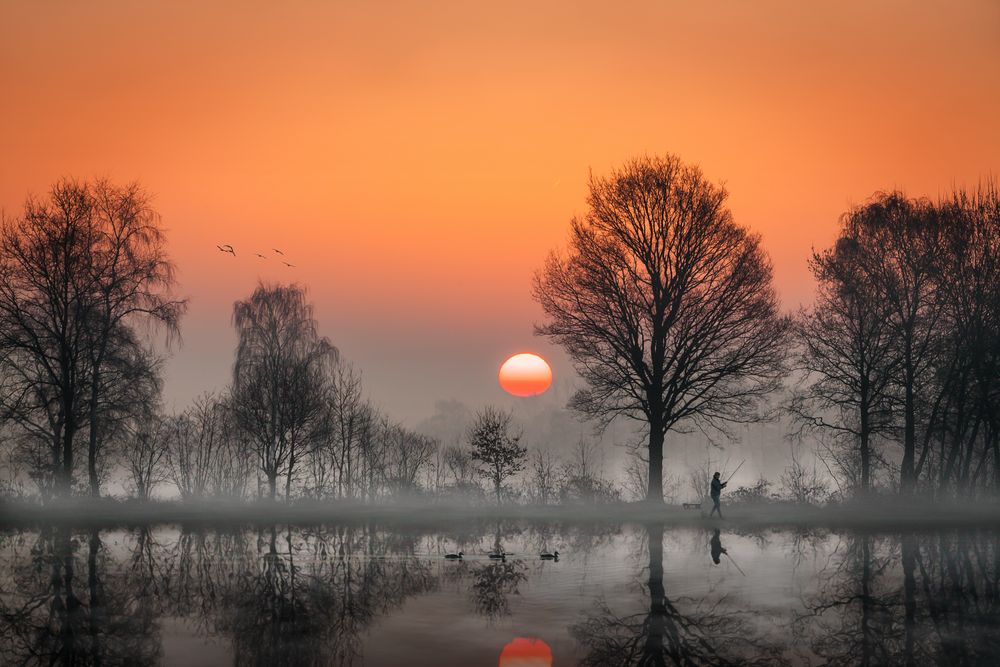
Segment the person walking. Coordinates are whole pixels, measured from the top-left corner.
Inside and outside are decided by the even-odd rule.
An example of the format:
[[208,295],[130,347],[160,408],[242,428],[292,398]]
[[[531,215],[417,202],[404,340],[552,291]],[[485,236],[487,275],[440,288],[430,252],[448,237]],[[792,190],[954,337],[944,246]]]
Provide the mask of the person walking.
[[710,518],[717,512],[720,519],[723,518],[722,516],[720,503],[721,491],[728,483],[721,481],[719,472],[715,472],[711,484],[710,495],[713,502],[713,507],[710,513]]

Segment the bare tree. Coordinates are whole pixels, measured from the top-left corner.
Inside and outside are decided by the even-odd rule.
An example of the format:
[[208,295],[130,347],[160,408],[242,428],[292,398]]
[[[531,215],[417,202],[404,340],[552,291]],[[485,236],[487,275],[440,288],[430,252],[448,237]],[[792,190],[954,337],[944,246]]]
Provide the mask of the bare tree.
[[[935,255],[940,245],[941,220],[937,207],[925,200],[911,200],[898,192],[876,194],[870,202],[854,211],[847,217],[843,236],[864,250],[856,254],[865,283],[873,288],[871,298],[884,302],[888,316],[886,320],[895,349],[896,367],[892,380],[901,402],[903,452],[900,468],[900,488],[903,493],[913,492],[922,465],[916,460],[920,398],[934,404],[939,403],[926,392],[934,380],[934,366],[941,352],[938,322],[943,312],[935,277]],[[926,422],[933,422],[937,417],[937,410],[932,408]],[[932,424],[925,423],[925,433],[932,431]]]
[[[88,330],[93,324],[95,301],[94,288],[88,268],[99,231],[88,189],[70,180],[55,183],[47,201],[29,198],[19,219],[3,219],[0,231],[0,344],[3,373],[7,378],[3,400],[3,414],[18,426],[28,443],[46,444],[49,470],[36,470],[42,491],[69,495],[72,490],[75,459],[74,445],[79,430],[87,424],[86,394],[89,372]],[[44,457],[36,456],[36,464]]]
[[337,497],[353,497],[360,436],[367,418],[365,401],[360,373],[350,363],[340,362],[332,369],[329,397],[332,424],[330,438],[318,449],[317,456],[321,463],[314,476],[321,488],[327,487],[326,475],[335,474],[335,493]]
[[[119,188],[104,180],[91,184],[62,180],[53,187],[47,202],[29,198],[22,217],[4,221],[0,241],[0,358],[13,378],[2,398],[6,414],[17,423],[32,443],[49,442],[52,481],[42,485],[54,489],[56,478],[63,493],[71,492],[77,435],[86,428],[89,492],[99,495],[101,466],[111,463],[99,461],[101,442],[113,440],[115,425],[104,422],[127,418],[131,401],[121,402],[121,378],[140,376],[154,367],[146,364],[150,358],[135,327],[140,321],[164,323],[173,332],[186,304],[169,296],[173,283],[173,269],[166,256],[158,217],[149,204],[149,197],[135,184]],[[137,370],[126,367],[133,361],[144,365]]]
[[[939,205],[943,219],[941,244],[934,249],[939,298],[944,313],[938,328],[946,330],[945,354],[941,356],[935,376],[952,380],[944,388],[946,395],[936,434],[941,444],[936,463],[939,492],[945,492],[950,486],[970,496],[978,484],[995,492],[1000,488],[1000,330],[1000,190],[992,179],[971,190],[958,190]],[[930,450],[925,447],[917,464],[917,471]],[[988,467],[992,458],[992,476]]]
[[166,467],[166,457],[168,449],[169,430],[160,415],[148,414],[142,418],[131,423],[123,432],[124,440],[121,447],[126,472],[136,497],[142,500],[148,500],[156,486],[168,479]]
[[513,431],[511,414],[488,406],[479,412],[468,433],[468,441],[472,448],[473,458],[480,463],[479,474],[492,483],[498,505],[501,503],[501,493],[504,482],[510,477],[523,470],[528,449],[520,446],[521,433]]
[[535,449],[530,455],[530,475],[528,494],[532,501],[542,505],[547,505],[558,496],[558,490],[561,480],[561,476],[558,461],[554,455],[548,449]]
[[[100,479],[98,473],[98,459],[102,442],[102,393],[108,391],[104,376],[109,359],[116,354],[115,347],[136,346],[138,342],[134,327],[141,323],[164,326],[169,334],[178,334],[180,319],[186,308],[186,301],[174,299],[171,293],[175,284],[174,268],[167,255],[159,214],[152,208],[150,197],[136,182],[119,188],[103,179],[87,187],[97,231],[87,268],[95,292],[92,325],[86,329],[90,371],[88,393],[88,476],[91,495],[100,496]],[[119,360],[128,359],[128,355],[117,354]]]
[[[868,260],[861,255],[878,249],[861,247],[849,234],[841,237],[832,249],[822,253],[815,253],[809,265],[817,283],[816,301],[812,309],[801,313],[794,323],[798,346],[797,365],[803,375],[790,404],[790,412],[807,431],[826,430],[847,440],[846,447],[857,457],[858,489],[863,496],[871,489],[873,462],[880,457],[873,449],[875,436],[892,430],[892,381],[897,368],[894,341],[890,328],[887,303],[877,296],[862,267]],[[851,227],[850,217],[859,213],[855,211],[845,216],[845,227]]]
[[782,484],[782,489],[788,499],[800,504],[807,504],[814,505],[823,502],[829,494],[829,486],[824,478],[818,472],[814,464],[811,470],[802,464],[796,452],[792,450],[789,463],[781,475],[780,480]]
[[389,489],[396,494],[411,492],[416,489],[419,474],[430,462],[439,444],[436,440],[427,436],[413,432],[398,424],[392,424],[385,431],[383,436],[388,446],[388,456],[384,472]]
[[454,485],[460,488],[473,485],[477,474],[475,460],[471,451],[456,444],[445,448],[444,457],[444,464],[451,476]]
[[574,448],[571,459],[564,467],[559,492],[561,501],[590,502],[606,502],[620,500],[621,493],[610,480],[605,479],[603,475],[603,455],[601,459],[601,465],[598,465],[599,443],[581,437]]
[[221,477],[231,478],[240,472],[238,461],[223,454],[229,440],[233,439],[233,426],[224,402],[213,394],[203,394],[196,399],[190,408],[182,414],[166,419],[165,428],[169,434],[167,441],[169,449],[168,460],[171,479],[184,499],[202,498],[223,484]]
[[715,429],[761,418],[761,402],[777,385],[784,372],[782,361],[788,320],[779,316],[770,263],[756,236],[734,222],[725,204],[726,190],[708,182],[699,169],[671,157],[635,159],[605,178],[591,177],[588,215],[572,221],[568,254],[553,253],[534,280],[533,292],[548,318],[535,331],[556,341],[568,351],[587,386],[570,401],[574,408],[605,426],[619,415],[639,420],[648,428],[649,476],[648,501],[663,502],[663,446],[666,433],[686,422]]
[[625,467],[624,474],[623,489],[627,496],[634,500],[641,500],[645,498],[648,488],[648,474],[649,470],[648,461],[643,458],[639,450],[629,452],[629,457]]
[[286,499],[290,497],[291,487],[297,471],[296,466],[329,431],[327,388],[328,369],[337,358],[337,351],[326,338],[319,336],[312,308],[302,287],[261,284],[247,300],[235,302],[233,318],[238,340],[231,395],[236,420],[254,447],[260,469],[267,479],[270,498],[275,499],[278,477],[284,475]]

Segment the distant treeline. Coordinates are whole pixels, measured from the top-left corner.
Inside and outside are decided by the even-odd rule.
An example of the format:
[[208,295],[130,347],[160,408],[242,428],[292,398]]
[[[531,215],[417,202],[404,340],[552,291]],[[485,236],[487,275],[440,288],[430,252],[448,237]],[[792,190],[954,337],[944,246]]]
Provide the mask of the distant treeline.
[[[101,494],[112,478],[124,480],[131,493],[145,500],[159,488],[175,487],[181,497],[353,499],[375,501],[425,495],[506,502],[518,499],[539,503],[672,497],[680,486],[678,474],[664,476],[664,445],[679,428],[729,434],[733,425],[786,416],[796,442],[817,449],[843,498],[877,492],[921,493],[944,497],[995,494],[1000,485],[1000,198],[994,182],[932,201],[883,192],[843,215],[837,241],[808,260],[818,286],[814,305],[791,316],[780,313],[769,260],[757,236],[733,222],[723,189],[708,182],[698,169],[669,156],[634,160],[607,177],[591,179],[588,215],[572,221],[569,249],[553,254],[534,279],[534,294],[547,316],[537,331],[565,347],[584,383],[570,407],[600,426],[620,418],[637,420],[649,438],[617,483],[596,466],[594,446],[582,441],[570,462],[542,449],[528,453],[510,414],[486,406],[477,414],[463,441],[444,444],[392,421],[365,396],[360,374],[321,334],[303,286],[262,284],[234,305],[232,319],[237,336],[231,383],[222,393],[201,395],[181,414],[165,414],[160,402],[162,357],[178,336],[187,301],[175,295],[174,274],[159,217],[140,186],[59,181],[45,199],[28,199],[20,216],[3,218],[0,233],[0,433],[7,471],[5,492],[49,498]],[[780,480],[788,498],[809,503],[827,497],[827,483],[795,455]],[[697,497],[707,488],[710,471],[698,469],[688,482]],[[768,482],[738,490],[747,500],[769,497]]]

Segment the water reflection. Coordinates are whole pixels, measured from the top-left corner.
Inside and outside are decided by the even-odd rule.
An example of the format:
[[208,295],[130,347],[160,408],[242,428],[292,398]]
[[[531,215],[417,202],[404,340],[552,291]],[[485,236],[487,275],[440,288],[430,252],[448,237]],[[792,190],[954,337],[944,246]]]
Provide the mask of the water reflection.
[[647,525],[645,529],[648,548],[648,578],[646,586],[649,602],[648,609],[639,613],[621,614],[615,612],[602,600],[596,610],[574,628],[574,636],[586,649],[581,665],[702,665],[781,664],[780,649],[763,638],[755,637],[742,612],[728,608],[724,598],[713,602],[707,598],[696,600],[690,597],[669,597],[664,580],[662,525]]
[[806,601],[807,613],[799,619],[799,631],[812,637],[812,650],[830,665],[875,665],[895,662],[908,665],[927,664],[958,665],[995,664],[1000,657],[1000,552],[996,533],[953,533],[911,534],[896,538],[857,535],[846,540],[844,556],[820,576],[819,592]]
[[101,538],[97,530],[77,538],[67,528],[47,528],[40,532],[16,568],[9,570],[9,581],[17,597],[12,599],[5,595],[0,610],[4,640],[3,651],[4,662],[64,664],[90,664],[135,662],[141,664],[155,663],[161,653],[158,632],[159,610],[147,586],[132,587],[126,576],[108,577]]
[[[0,533],[0,664],[186,664],[209,642],[234,664],[356,665],[376,653],[384,664],[397,664],[401,653],[414,664],[480,664],[500,658],[500,665],[549,665],[555,652],[562,664],[602,665],[859,664],[997,664],[1000,653],[1000,539],[995,531],[879,535],[854,533],[725,532],[693,529],[665,531],[663,526],[583,526],[504,523],[462,528],[445,532],[393,530],[377,525],[187,529],[166,526],[81,532],[62,527]],[[560,562],[540,560],[539,552],[560,549]],[[443,554],[465,548],[464,561],[444,561]],[[501,548],[509,556],[491,561],[485,554]],[[382,648],[400,645],[391,659]]]
[[551,649],[544,641],[536,638],[516,637],[504,647],[499,659],[498,667],[551,667],[553,663],[553,657]]

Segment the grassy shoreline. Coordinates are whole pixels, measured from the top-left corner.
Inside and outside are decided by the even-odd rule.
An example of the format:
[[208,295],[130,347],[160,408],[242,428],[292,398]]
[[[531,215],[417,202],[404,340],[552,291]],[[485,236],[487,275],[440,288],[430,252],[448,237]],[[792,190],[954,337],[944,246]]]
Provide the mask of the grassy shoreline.
[[707,510],[685,510],[678,506],[667,505],[656,507],[641,503],[580,506],[533,506],[515,505],[499,507],[444,504],[364,504],[341,502],[255,503],[155,501],[150,502],[79,499],[74,501],[45,506],[20,502],[0,502],[0,528],[64,524],[79,526],[114,526],[144,524],[264,524],[375,523],[391,525],[427,526],[500,520],[507,521],[594,523],[662,523],[667,526],[808,528],[819,527],[894,531],[905,528],[1000,527],[1000,503],[959,504],[949,503],[903,502],[883,499],[871,504],[845,504],[822,507],[800,506],[784,503],[723,506],[726,518],[722,520],[707,518]]

